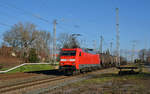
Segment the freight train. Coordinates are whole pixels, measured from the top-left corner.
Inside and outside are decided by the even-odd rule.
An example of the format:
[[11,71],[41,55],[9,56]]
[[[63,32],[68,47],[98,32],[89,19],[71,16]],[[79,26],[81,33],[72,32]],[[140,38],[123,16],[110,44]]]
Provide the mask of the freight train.
[[63,48],[61,52],[59,67],[60,70],[64,72],[62,73],[69,75],[73,75],[86,72],[98,69],[109,67],[115,66],[116,61],[116,57],[111,56],[106,54],[99,54],[94,52],[90,49],[72,48],[74,49],[65,49]]

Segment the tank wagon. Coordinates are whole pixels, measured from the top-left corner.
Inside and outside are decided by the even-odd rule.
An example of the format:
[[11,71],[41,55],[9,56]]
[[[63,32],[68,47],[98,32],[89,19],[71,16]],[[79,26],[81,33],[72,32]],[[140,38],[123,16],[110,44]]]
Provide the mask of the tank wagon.
[[150,57],[147,57],[146,60],[145,64],[148,65],[150,65]]
[[78,48],[75,48],[71,49],[62,49],[60,59],[60,70],[64,72],[66,74],[74,74],[72,75],[82,73],[87,71],[91,71],[96,69],[100,69],[101,68],[100,55],[95,53],[90,50]]
[[100,56],[101,62],[101,66],[104,68],[112,67],[116,66],[117,58],[116,56],[113,56],[109,54],[105,53],[100,53],[101,58]]

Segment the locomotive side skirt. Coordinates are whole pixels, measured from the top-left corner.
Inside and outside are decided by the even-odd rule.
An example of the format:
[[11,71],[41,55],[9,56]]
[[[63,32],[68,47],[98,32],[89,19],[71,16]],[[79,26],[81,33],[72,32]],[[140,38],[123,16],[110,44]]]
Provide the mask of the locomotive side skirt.
[[101,67],[100,64],[79,64],[79,67],[80,69],[92,67]]

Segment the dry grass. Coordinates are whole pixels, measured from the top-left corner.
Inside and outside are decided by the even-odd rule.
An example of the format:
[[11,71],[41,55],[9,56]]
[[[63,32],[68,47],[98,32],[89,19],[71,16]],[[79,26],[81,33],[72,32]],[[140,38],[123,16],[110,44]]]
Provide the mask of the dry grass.
[[93,78],[91,79],[86,80],[63,87],[60,89],[56,91],[50,92],[53,94],[149,94],[150,92],[150,77],[150,73],[148,69],[144,68],[142,73],[138,74],[130,75],[125,75],[119,76],[115,70],[111,72],[103,74],[95,74]]

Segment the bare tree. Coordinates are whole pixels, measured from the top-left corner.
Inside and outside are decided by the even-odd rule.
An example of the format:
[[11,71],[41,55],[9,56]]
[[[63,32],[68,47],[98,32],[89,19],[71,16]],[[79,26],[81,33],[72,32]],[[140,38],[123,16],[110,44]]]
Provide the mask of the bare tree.
[[29,50],[32,48],[36,49],[38,53],[42,52],[42,50],[45,54],[49,55],[49,45],[51,38],[50,33],[46,31],[43,31],[37,30],[35,25],[30,23],[22,24],[23,23],[19,23],[17,24],[16,24],[9,30],[4,33],[4,39],[3,37],[4,43],[8,46],[15,48],[15,51],[20,51],[21,53],[21,57],[26,58],[29,56]]
[[67,33],[62,33],[59,35],[58,42],[58,47],[61,48],[80,48],[80,45],[77,39],[75,39],[77,38]]
[[43,53],[48,57],[49,57],[50,51],[50,47],[51,37],[49,32],[43,31],[39,31],[38,34],[38,36],[36,40],[35,39],[34,48],[36,48],[38,50],[39,54]]

